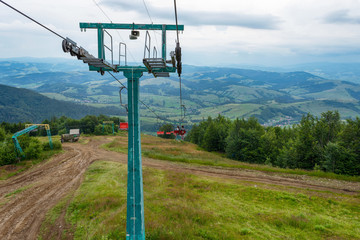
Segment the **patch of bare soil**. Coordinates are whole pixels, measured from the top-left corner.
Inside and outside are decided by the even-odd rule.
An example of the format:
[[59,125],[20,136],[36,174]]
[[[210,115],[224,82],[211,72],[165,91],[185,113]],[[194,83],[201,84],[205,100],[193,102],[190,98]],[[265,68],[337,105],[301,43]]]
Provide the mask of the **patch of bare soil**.
[[[127,163],[127,155],[109,151],[100,148],[101,144],[111,141],[111,138],[92,138],[87,144],[75,143],[67,143],[62,146],[66,153],[57,155],[49,161],[42,163],[31,169],[21,174],[0,182],[0,239],[36,239],[39,233],[40,227],[45,218],[45,214],[63,198],[70,193],[74,192],[80,185],[86,170],[91,163],[97,160],[101,160],[114,161],[123,163]],[[212,176],[221,178],[284,186],[302,189],[320,190],[346,194],[358,194],[360,191],[360,183],[347,182],[343,181],[324,179],[317,179],[309,177],[278,174],[270,174],[262,172],[239,169],[203,166],[176,163],[145,158],[143,158],[143,165],[149,167],[165,170],[175,171],[200,175]],[[64,220],[65,210],[56,221],[52,227],[44,237],[44,239],[68,239],[73,237],[68,233],[65,237],[63,229],[69,227]]]
[[[21,174],[0,182],[0,203],[3,203],[0,208],[0,239],[36,239],[42,222],[48,210],[52,208],[57,202],[69,193],[78,188],[82,180],[84,173],[89,165],[94,161],[99,159],[103,159],[103,151],[99,151],[98,145],[101,145],[103,140],[91,141],[85,145],[77,143],[73,144],[69,143],[62,145],[66,153],[58,155],[49,161],[43,163]],[[125,155],[120,157],[126,159]]]

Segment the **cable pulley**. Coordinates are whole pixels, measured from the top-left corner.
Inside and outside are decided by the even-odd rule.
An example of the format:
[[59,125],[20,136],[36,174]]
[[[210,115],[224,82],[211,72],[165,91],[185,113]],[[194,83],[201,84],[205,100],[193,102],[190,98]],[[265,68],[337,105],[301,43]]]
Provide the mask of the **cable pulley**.
[[177,65],[177,72],[180,78],[182,71],[182,60],[181,62],[182,57],[180,43],[178,42],[176,43],[175,54]]
[[179,78],[181,76],[182,72],[182,62],[177,62],[177,71]]
[[70,46],[69,48],[68,43],[65,38],[62,42],[62,48],[65,53],[66,53],[70,51]]
[[175,50],[176,60],[177,62],[181,62],[181,56],[182,58],[181,53],[181,49],[179,41],[178,43],[177,41]]
[[175,53],[177,64],[177,72],[179,77],[181,76],[182,70],[182,63],[181,59],[182,57],[180,44],[179,39],[178,21],[177,14],[176,0],[174,0],[174,7],[175,13],[176,27],[177,39],[176,44]]

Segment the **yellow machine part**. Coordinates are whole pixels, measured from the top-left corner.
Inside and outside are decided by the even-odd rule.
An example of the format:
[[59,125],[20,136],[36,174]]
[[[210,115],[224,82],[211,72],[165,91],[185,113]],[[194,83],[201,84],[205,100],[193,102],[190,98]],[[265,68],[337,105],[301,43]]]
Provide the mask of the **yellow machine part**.
[[49,124],[25,124],[26,129],[27,127],[35,125],[40,126],[44,126],[46,130],[50,130],[50,128]]

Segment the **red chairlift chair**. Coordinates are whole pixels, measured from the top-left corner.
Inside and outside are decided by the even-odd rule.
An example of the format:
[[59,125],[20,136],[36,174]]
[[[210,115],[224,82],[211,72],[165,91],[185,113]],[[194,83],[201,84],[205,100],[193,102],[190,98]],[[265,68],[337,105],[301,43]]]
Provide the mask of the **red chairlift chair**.
[[181,128],[179,128],[177,127],[174,131],[168,132],[161,131],[157,131],[157,135],[167,135],[174,134],[177,139],[177,136],[180,136],[183,141],[184,139],[184,137],[186,133],[186,131],[183,125]]
[[128,123],[126,122],[120,122],[119,129],[122,130],[128,130]]

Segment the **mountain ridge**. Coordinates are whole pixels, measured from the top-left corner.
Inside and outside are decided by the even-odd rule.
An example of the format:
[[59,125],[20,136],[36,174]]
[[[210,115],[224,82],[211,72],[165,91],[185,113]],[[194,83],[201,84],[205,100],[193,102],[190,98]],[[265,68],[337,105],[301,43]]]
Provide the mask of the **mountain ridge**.
[[120,109],[112,107],[99,108],[51,99],[35,92],[31,90],[12,87],[0,84],[0,117],[1,121],[10,122],[40,122],[55,116],[56,117],[65,116],[78,119],[83,117],[86,115],[97,115],[101,114],[116,115],[120,114]]
[[[344,118],[359,116],[360,85],[353,82],[336,80],[329,80],[304,71],[281,72],[271,72],[258,70],[214,67],[201,67],[185,65],[182,78],[183,100],[187,108],[188,123],[196,122],[203,117],[226,113],[229,118],[257,116],[260,122],[265,123],[276,118],[290,117],[295,121],[299,120],[303,114],[308,112],[318,115],[324,110],[339,110]],[[71,71],[75,68],[71,65],[67,71],[54,71],[40,64],[24,63],[31,67],[22,69],[19,63],[4,62],[0,62],[0,73],[9,69],[15,70],[11,73],[3,74],[0,78],[0,83],[34,90],[48,97],[60,100],[69,100],[88,104],[94,106],[119,106],[119,84],[109,75],[102,76],[94,72],[82,71]],[[141,100],[152,107],[154,111],[159,112],[167,118],[176,121],[179,117],[179,85],[177,77],[173,76],[169,78],[154,78],[147,73],[140,79]],[[144,109],[141,116],[154,119],[154,114]],[[126,79],[121,75],[117,78],[126,85]],[[122,91],[123,99],[126,99],[126,91]]]

